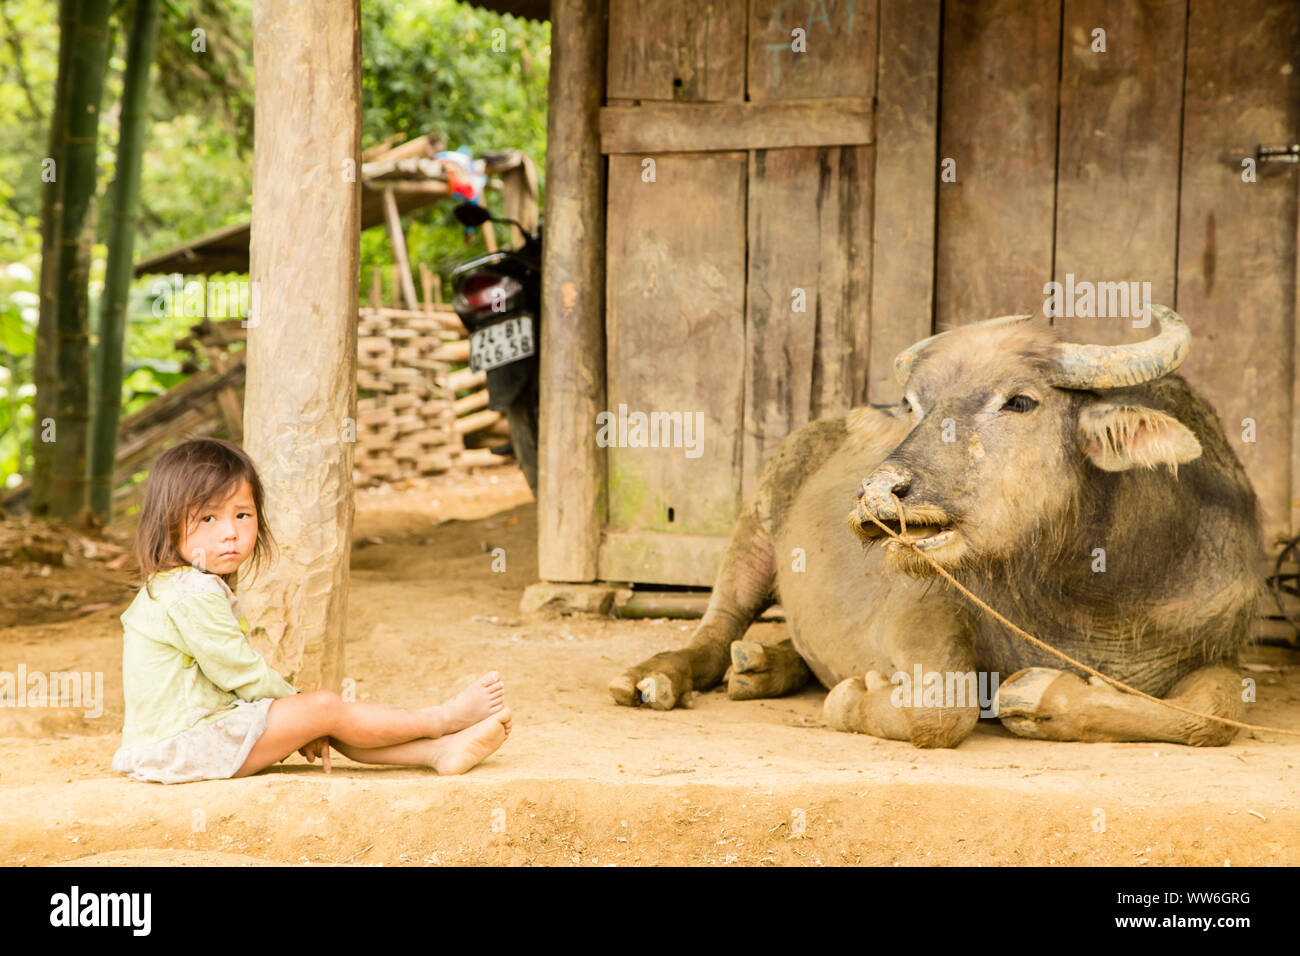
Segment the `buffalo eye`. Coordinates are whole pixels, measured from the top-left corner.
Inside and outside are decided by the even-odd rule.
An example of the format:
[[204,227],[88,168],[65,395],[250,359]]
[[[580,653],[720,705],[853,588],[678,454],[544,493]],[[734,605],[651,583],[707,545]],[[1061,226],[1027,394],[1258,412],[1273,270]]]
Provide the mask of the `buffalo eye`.
[[1012,397],[1004,404],[1003,409],[1019,413],[1027,412],[1036,407],[1039,403],[1029,395],[1019,394]]

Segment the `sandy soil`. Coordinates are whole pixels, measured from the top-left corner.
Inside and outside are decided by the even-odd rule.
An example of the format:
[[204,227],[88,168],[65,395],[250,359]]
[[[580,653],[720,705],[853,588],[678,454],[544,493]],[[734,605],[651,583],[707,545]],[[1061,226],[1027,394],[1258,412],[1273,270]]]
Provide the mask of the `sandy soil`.
[[[681,622],[522,618],[517,607],[524,587],[536,580],[536,509],[517,470],[504,468],[470,478],[359,496],[349,611],[348,671],[362,699],[411,706],[442,700],[485,669],[503,672],[516,729],[499,754],[461,778],[408,769],[363,767],[335,754],[332,775],[298,757],[252,778],[167,787],[130,781],[108,769],[122,727],[119,615],[131,598],[129,575],[96,565],[52,569],[48,576],[0,567],[0,617],[0,671],[100,670],[105,674],[103,714],[96,718],[68,708],[0,709],[0,864],[172,865],[633,864],[1007,864],[1300,864],[1300,738],[1244,733],[1227,748],[1200,750],[1164,744],[1063,744],[1022,740],[987,721],[955,751],[919,751],[902,743],[837,733],[821,724],[819,689],[775,701],[730,702],[722,691],[701,695],[696,708],[663,713],[615,707],[605,688],[613,674],[651,653],[686,642],[690,626]],[[1252,721],[1300,729],[1300,653],[1259,646],[1246,658],[1261,701],[1249,713]],[[751,639],[778,641],[785,625],[765,622],[751,629]],[[505,548],[507,569],[493,573],[491,550]]]

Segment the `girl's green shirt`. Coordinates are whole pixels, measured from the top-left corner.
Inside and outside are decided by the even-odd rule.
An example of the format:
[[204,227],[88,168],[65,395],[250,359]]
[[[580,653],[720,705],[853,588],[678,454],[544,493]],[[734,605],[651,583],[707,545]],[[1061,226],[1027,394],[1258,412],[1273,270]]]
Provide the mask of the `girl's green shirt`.
[[247,641],[249,626],[232,591],[220,577],[188,567],[155,573],[121,617],[124,629],[123,678],[125,701],[123,747],[148,744],[166,739],[197,725],[215,722],[231,715],[236,701],[286,697],[297,693]]

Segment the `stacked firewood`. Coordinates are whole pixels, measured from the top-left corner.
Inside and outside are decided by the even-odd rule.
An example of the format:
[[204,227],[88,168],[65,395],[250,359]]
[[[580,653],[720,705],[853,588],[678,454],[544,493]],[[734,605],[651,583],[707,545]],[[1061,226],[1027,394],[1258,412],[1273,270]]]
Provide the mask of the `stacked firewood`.
[[[466,436],[489,429],[498,423],[501,414],[486,410],[487,398],[484,374],[452,367],[469,361],[469,343],[459,319],[451,312],[439,310],[413,311],[380,307],[361,308],[358,330],[358,390],[355,469],[359,483],[374,483],[435,474],[459,465],[482,463],[481,456],[467,455]],[[457,401],[457,392],[469,392]]]
[[[489,409],[485,375],[468,370],[469,341],[456,313],[427,300],[422,312],[376,306],[360,308],[358,329],[357,418],[355,425],[354,480],[362,486],[508,462],[485,447],[508,442],[508,431],[500,413]],[[182,438],[221,435],[241,440],[246,331],[237,320],[203,321],[175,345],[194,354],[194,374],[122,421],[118,450],[116,508],[137,504],[141,485],[131,479],[150,466],[160,452]]]

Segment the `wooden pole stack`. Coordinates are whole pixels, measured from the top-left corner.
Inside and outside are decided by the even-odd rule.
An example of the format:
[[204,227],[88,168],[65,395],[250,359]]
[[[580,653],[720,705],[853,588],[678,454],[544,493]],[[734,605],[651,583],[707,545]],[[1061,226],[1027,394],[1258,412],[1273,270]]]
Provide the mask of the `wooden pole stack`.
[[[469,338],[459,318],[433,295],[437,288],[428,269],[421,269],[424,300],[420,311],[383,306],[382,275],[377,275],[370,293],[370,305],[359,309],[355,478],[359,484],[373,484],[441,473],[456,467],[468,468],[497,463],[504,459],[465,445],[467,436],[496,432],[502,422],[501,413],[487,409],[486,375],[469,369]],[[400,295],[406,295],[400,282],[394,284]]]
[[[358,321],[357,408],[353,481],[359,485],[370,485],[456,470],[469,470],[513,461],[478,445],[508,441],[508,426],[500,412],[490,410],[485,373],[468,370],[469,340],[457,315],[437,299],[441,284],[429,280],[430,272],[422,267],[426,296],[420,311],[373,305],[361,308]],[[114,511],[137,505],[143,485],[129,483],[165,449],[183,439],[221,435],[241,441],[246,331],[236,319],[225,321],[202,320],[174,345],[206,360],[209,365],[121,421],[115,472]],[[382,293],[372,291],[372,301],[382,301]]]

